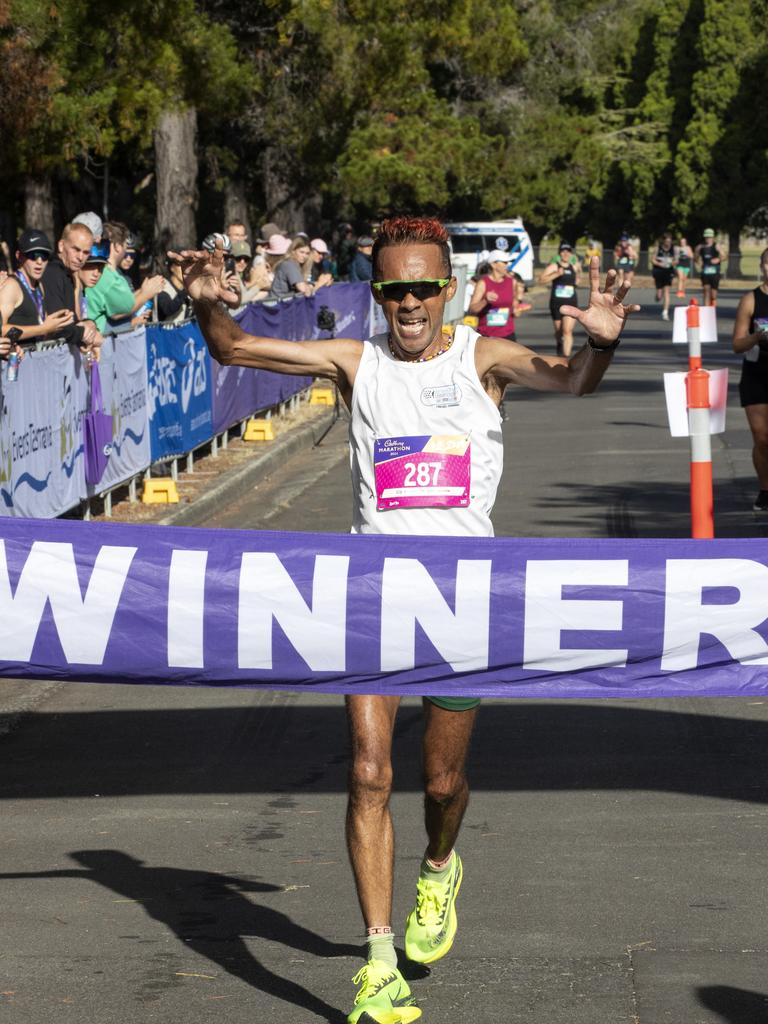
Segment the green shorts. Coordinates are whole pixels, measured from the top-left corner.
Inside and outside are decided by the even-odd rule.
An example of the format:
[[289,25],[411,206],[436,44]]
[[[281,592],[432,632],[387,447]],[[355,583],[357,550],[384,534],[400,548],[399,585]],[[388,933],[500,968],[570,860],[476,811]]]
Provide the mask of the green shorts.
[[480,703],[480,698],[458,697],[438,697],[428,696],[426,699],[430,702],[446,710],[455,711],[466,711],[476,708]]

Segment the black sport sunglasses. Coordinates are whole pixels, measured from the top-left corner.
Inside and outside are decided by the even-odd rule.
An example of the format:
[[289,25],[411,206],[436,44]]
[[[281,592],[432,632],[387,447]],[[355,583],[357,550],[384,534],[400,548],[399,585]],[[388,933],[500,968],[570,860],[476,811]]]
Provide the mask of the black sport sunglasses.
[[393,280],[372,282],[372,288],[376,290],[381,297],[386,300],[394,300],[400,302],[409,294],[413,295],[418,301],[436,297],[446,286],[452,278],[442,278],[440,279],[423,279],[411,281]]

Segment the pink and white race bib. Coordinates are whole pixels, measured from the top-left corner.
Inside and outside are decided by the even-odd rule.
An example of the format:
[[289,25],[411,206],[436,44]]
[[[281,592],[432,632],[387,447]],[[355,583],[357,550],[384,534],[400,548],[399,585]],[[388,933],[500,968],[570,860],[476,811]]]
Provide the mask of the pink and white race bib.
[[470,491],[471,449],[469,435],[424,435],[383,438],[377,439],[374,446],[374,470],[378,510],[430,507],[465,507],[469,505]]

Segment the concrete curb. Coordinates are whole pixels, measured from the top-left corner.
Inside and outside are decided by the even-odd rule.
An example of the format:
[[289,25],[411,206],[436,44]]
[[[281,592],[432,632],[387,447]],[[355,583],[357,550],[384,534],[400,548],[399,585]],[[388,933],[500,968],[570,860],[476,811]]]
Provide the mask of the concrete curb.
[[239,498],[296,453],[313,445],[333,421],[334,412],[331,408],[309,421],[280,434],[274,442],[268,442],[269,447],[242,465],[225,473],[204,493],[200,495],[190,504],[179,507],[159,521],[158,525],[198,526],[225,503]]

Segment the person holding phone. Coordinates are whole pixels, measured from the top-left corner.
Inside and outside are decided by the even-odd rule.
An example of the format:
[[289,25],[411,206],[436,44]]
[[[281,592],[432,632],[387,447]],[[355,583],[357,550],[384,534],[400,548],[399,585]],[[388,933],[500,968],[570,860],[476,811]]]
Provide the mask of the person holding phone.
[[742,296],[736,314],[733,336],[733,351],[744,355],[739,389],[741,404],[745,411],[753,439],[753,461],[759,484],[759,492],[753,504],[753,511],[768,512],[768,247],[760,254],[760,285]]

